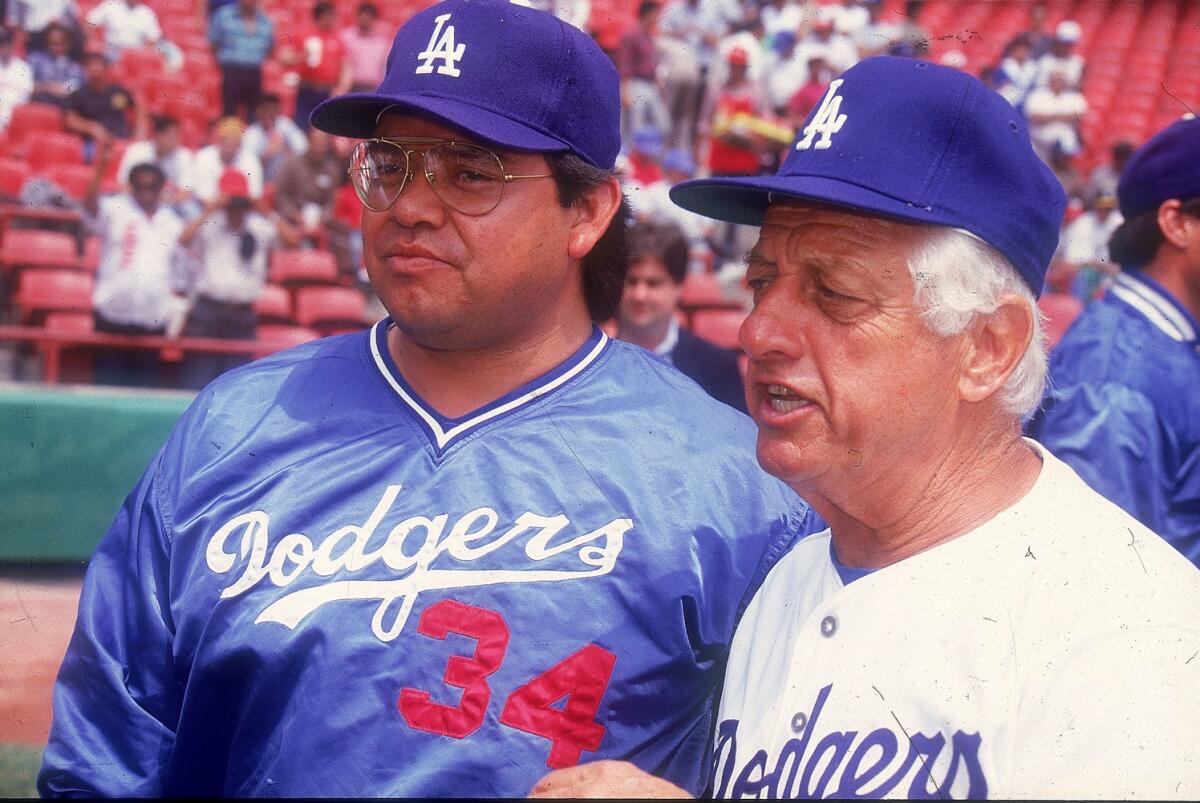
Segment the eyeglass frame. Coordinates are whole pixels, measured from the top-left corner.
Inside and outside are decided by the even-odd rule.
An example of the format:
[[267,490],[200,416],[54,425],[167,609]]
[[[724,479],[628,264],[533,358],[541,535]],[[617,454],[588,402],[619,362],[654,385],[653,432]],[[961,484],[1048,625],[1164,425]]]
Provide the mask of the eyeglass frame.
[[[398,147],[405,156],[407,172],[403,184],[390,203],[382,209],[375,209],[366,203],[354,179],[354,167],[348,167],[346,172],[363,207],[373,212],[382,213],[389,211],[395,204],[414,178],[411,161],[411,154],[418,153],[422,156],[423,173],[430,187],[441,202],[453,210],[438,191],[431,173],[425,166],[425,155],[429,149],[421,150],[405,147],[405,145],[453,146],[458,145],[473,147],[488,153],[495,159],[500,169],[504,185],[518,179],[554,177],[555,173],[518,175],[507,173],[501,157],[490,149],[473,142],[426,137],[374,137],[357,142],[354,150],[374,142],[382,142]],[[503,198],[503,186],[501,194],[492,208],[479,214],[485,215],[496,209]]]

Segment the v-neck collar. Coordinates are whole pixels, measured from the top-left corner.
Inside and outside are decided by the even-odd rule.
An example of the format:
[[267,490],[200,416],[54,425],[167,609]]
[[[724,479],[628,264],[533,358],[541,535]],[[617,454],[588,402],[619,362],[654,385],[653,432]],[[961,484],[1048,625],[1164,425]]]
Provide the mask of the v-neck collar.
[[489,422],[518,412],[568,382],[597,360],[611,340],[595,325],[589,337],[576,352],[550,371],[491,402],[463,416],[452,418],[443,416],[426,403],[404,378],[394,362],[387,345],[387,332],[392,323],[390,317],[377,322],[369,335],[371,355],[378,370],[401,402],[412,414],[415,421],[424,432],[439,455]]

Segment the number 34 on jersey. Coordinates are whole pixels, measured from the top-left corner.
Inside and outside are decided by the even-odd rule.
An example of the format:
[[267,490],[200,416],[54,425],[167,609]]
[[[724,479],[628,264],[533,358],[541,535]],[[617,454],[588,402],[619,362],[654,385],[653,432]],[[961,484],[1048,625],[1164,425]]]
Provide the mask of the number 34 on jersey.
[[[546,738],[551,744],[547,766],[556,770],[578,764],[584,750],[595,752],[600,746],[606,728],[594,720],[616,664],[616,655],[598,645],[588,644],[512,691],[505,700],[499,718],[500,724]],[[503,663],[510,640],[509,627],[499,612],[446,598],[428,607],[420,617],[416,632],[431,639],[444,640],[450,632],[475,639],[475,648],[471,656],[450,655],[443,677],[444,684],[463,690],[459,703],[453,706],[434,702],[429,691],[406,687],[400,691],[398,710],[409,727],[462,740],[482,727],[493,692],[487,680]],[[555,707],[565,697],[565,705]]]

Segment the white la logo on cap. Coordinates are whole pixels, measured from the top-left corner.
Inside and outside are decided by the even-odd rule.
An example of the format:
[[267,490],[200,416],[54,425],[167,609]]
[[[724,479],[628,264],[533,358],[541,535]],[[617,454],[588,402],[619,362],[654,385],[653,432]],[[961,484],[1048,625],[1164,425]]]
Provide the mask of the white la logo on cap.
[[[806,150],[810,148],[827,149],[831,146],[831,136],[841,130],[848,116],[840,113],[842,98],[836,93],[844,79],[837,79],[831,82],[818,110],[811,122],[804,130],[805,137],[796,143],[795,150]],[[819,135],[821,137],[814,143],[814,139]]]
[[436,25],[425,50],[418,54],[417,58],[425,61],[415,69],[415,74],[428,74],[433,72],[435,60],[442,59],[444,63],[436,69],[439,74],[459,77],[461,73],[457,66],[457,62],[462,59],[465,52],[465,44],[455,44],[455,29],[453,25],[445,25],[452,15],[448,13],[435,17]]

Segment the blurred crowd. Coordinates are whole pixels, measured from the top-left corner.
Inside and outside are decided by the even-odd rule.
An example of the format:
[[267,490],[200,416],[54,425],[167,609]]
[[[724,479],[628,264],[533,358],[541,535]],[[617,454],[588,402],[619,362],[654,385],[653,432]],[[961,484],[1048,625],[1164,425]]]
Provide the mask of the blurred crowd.
[[[0,0],[0,130],[25,103],[49,104],[62,109],[63,129],[82,141],[82,162],[96,169],[85,186],[59,187],[50,176],[34,176],[11,201],[77,209],[101,243],[94,312],[97,331],[155,334],[183,331],[241,338],[255,335],[253,306],[266,283],[271,249],[316,249],[335,256],[341,281],[370,295],[362,266],[359,207],[344,168],[352,143],[309,129],[308,114],[322,100],[340,93],[372,90],[382,77],[395,23],[371,0],[350,5],[316,2],[281,19],[260,0],[216,0],[169,3],[193,15],[214,77],[213,107],[186,114],[187,106],[163,101],[136,65],[187,81],[196,80],[197,42],[170,42],[153,7],[141,0],[104,0],[83,10],[77,0]],[[687,273],[715,275],[727,302],[745,303],[742,259],[754,237],[753,230],[700,218],[673,205],[667,194],[673,184],[698,175],[764,175],[775,171],[795,133],[838,75],[861,59],[879,53],[928,59],[931,35],[920,23],[922,0],[909,0],[886,16],[879,0],[643,0],[630,7],[636,17],[614,36],[610,16],[585,0],[536,0],[536,4],[593,33],[608,50],[620,75],[624,150],[618,165],[637,220],[658,228],[673,227],[688,244]],[[1117,143],[1109,160],[1083,176],[1075,166],[1088,107],[1080,86],[1088,67],[1076,49],[1082,26],[1068,18],[1047,31],[1044,3],[1028,3],[1028,26],[1006,44],[999,60],[979,75],[1026,117],[1037,149],[1067,189],[1071,204],[1049,285],[1083,305],[1104,291],[1115,272],[1107,253],[1108,235],[1122,222],[1115,201],[1116,180],[1135,143]],[[237,280],[212,278],[217,254],[239,254]],[[964,54],[943,48],[939,61],[964,69]],[[168,253],[160,248],[162,231],[179,232]],[[122,381],[140,381],[126,370]]]

